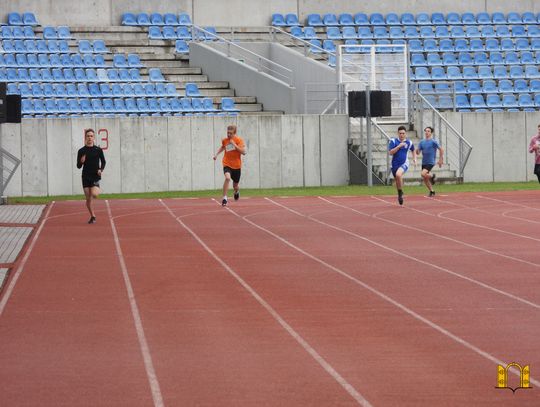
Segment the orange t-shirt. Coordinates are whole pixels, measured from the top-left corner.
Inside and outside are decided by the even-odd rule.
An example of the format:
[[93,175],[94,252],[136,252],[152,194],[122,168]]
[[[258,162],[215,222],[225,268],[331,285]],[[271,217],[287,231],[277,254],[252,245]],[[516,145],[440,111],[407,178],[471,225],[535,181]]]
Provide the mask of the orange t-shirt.
[[[241,153],[237,150],[234,147],[229,141],[227,137],[222,140],[222,145],[225,149],[224,156],[222,162],[224,167],[229,167],[232,169],[240,169],[242,164],[241,161]],[[244,148],[244,143],[243,139],[237,136],[233,136],[233,140],[235,144],[239,147]]]

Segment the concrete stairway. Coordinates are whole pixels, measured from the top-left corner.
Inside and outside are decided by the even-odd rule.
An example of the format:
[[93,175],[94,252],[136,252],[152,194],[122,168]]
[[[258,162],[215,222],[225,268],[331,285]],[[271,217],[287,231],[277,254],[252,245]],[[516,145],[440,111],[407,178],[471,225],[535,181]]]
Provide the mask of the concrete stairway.
[[[146,67],[141,69],[141,77],[147,77],[149,68],[158,67],[167,81],[174,83],[180,96],[184,96],[186,83],[196,83],[203,97],[211,97],[216,108],[221,101],[221,97],[233,97],[236,106],[242,114],[280,114],[284,112],[264,111],[262,104],[258,103],[256,96],[236,96],[234,89],[230,88],[229,83],[225,81],[213,81],[205,75],[200,67],[192,67],[189,63],[189,55],[182,55],[174,53],[175,45],[173,40],[149,40],[147,28],[142,27],[112,26],[110,27],[70,27],[71,33],[75,40],[71,41],[72,51],[77,52],[76,40],[84,39],[92,40],[99,39],[104,40],[107,47],[113,54],[120,53],[136,53]],[[112,63],[112,55],[109,54],[105,56],[106,61]]]

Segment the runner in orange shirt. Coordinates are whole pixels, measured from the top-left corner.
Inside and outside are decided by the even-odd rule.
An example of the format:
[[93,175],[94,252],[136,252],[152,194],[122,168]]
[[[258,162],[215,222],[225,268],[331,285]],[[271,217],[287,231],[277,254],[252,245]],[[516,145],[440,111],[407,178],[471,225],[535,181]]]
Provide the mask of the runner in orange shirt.
[[224,156],[222,161],[224,174],[225,178],[223,186],[223,193],[222,206],[226,206],[228,202],[227,194],[231,179],[233,180],[234,196],[234,200],[239,200],[239,185],[241,173],[241,156],[246,154],[246,149],[243,139],[236,135],[237,128],[234,124],[227,127],[227,137],[222,140],[222,144],[212,159],[216,160],[219,154],[224,151]]

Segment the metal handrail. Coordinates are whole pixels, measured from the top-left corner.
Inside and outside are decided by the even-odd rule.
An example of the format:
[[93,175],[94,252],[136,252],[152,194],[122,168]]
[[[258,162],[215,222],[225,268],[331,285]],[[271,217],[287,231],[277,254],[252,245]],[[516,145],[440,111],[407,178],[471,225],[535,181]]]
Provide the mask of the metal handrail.
[[[372,118],[371,120],[371,124],[385,137],[387,142],[390,142],[391,138],[379,125],[376,121],[376,120]],[[387,154],[386,157],[387,164],[386,173],[385,183],[387,183],[391,169],[390,164],[390,154]]]
[[[227,50],[226,55],[229,57],[233,56],[230,48],[240,50],[244,53],[252,57],[252,59],[248,59],[248,61],[254,64],[258,71],[265,71],[270,72],[271,76],[278,77],[278,79],[282,80],[292,87],[294,86],[294,73],[292,70],[285,67],[254,52],[235,43],[221,36],[208,31],[201,27],[194,25],[192,30],[196,30],[201,33],[208,34],[208,37],[218,39],[219,42],[227,44]],[[201,38],[192,31],[192,36],[195,41],[203,41]],[[268,65],[275,67],[277,69],[272,69],[262,64],[263,62]],[[247,59],[245,55],[239,54],[239,56]],[[286,71],[282,73],[277,70]]]
[[[421,93],[417,91],[416,94],[420,99],[420,103],[428,107],[428,108],[441,122],[445,124],[446,128],[450,129],[453,134],[457,137],[459,147],[458,156],[458,165],[460,177],[463,177],[463,173],[473,147],[440,113]],[[448,154],[448,151],[445,152]]]

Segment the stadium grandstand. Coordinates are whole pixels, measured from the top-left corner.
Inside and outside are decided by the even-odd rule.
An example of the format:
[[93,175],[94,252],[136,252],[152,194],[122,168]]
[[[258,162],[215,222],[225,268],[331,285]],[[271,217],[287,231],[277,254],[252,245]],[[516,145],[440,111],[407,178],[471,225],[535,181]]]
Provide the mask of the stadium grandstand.
[[[141,120],[145,117],[183,117],[234,120],[250,116],[260,131],[260,121],[280,117],[280,135],[290,115],[312,115],[325,121],[339,115],[342,121],[338,126],[343,145],[336,162],[350,162],[346,167],[329,163],[328,177],[318,171],[313,182],[306,183],[305,176],[284,180],[282,174],[274,174],[272,183],[257,179],[252,185],[280,186],[341,184],[350,182],[391,183],[386,145],[399,125],[406,125],[414,142],[423,136],[417,130],[431,124],[446,148],[446,159],[439,178],[442,183],[496,179],[526,180],[530,177],[524,170],[499,177],[492,158],[484,168],[485,157],[472,153],[475,142],[483,138],[476,123],[486,112],[492,125],[481,123],[485,129],[497,127],[498,113],[509,114],[524,135],[533,124],[525,118],[540,111],[540,11],[518,2],[510,9],[492,9],[491,3],[470,1],[459,10],[449,2],[418,11],[382,3],[378,9],[345,1],[338,6],[323,2],[316,7],[300,0],[259,8],[258,3],[236,2],[225,10],[222,2],[196,1],[151,3],[142,9],[125,2],[105,3],[91,11],[73,6],[60,14],[36,4],[33,10],[20,9],[18,1],[3,3],[0,33],[0,80],[7,83],[7,94],[21,96],[22,121],[67,119],[70,123],[131,118]],[[349,93],[366,89],[391,91],[391,117],[347,119]],[[52,193],[22,186],[15,189],[18,194]],[[144,190],[171,189],[170,184],[147,185]],[[207,182],[189,182],[189,188],[213,187]],[[491,156],[495,157],[496,138],[490,137]],[[303,163],[294,172],[310,172]],[[418,180],[418,171],[410,171],[409,178]],[[115,182],[112,190],[128,191]],[[327,163],[319,149],[317,161]],[[293,133],[304,137],[301,129]],[[248,9],[250,17],[241,18]]]

